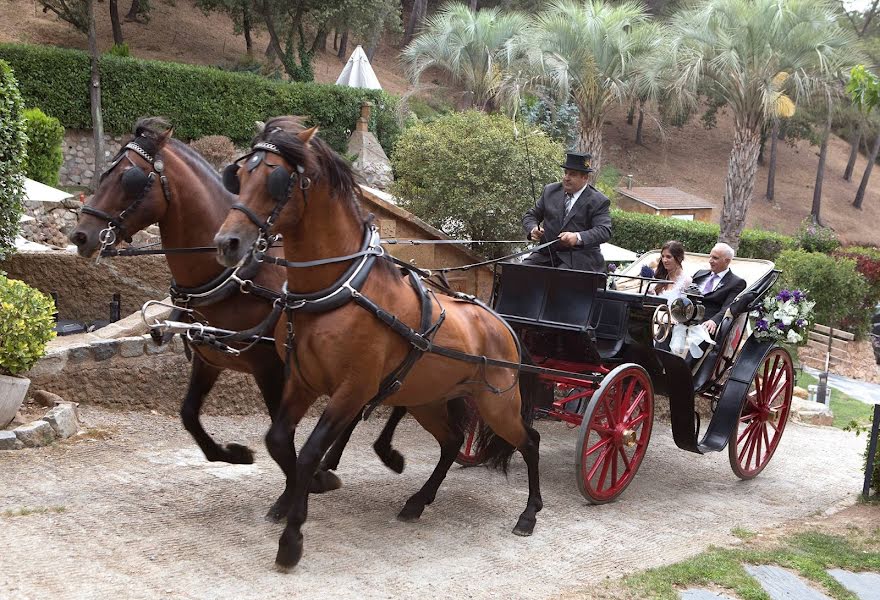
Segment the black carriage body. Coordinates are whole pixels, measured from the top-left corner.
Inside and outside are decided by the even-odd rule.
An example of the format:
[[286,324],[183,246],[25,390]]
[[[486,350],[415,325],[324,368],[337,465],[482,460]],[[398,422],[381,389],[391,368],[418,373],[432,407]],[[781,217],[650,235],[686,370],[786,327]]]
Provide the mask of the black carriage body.
[[[752,337],[744,339],[749,311],[760,302],[778,277],[778,271],[769,271],[740,295],[719,327],[716,344],[699,363],[656,347],[652,334],[652,318],[658,306],[666,304],[666,299],[644,293],[650,280],[638,277],[626,277],[638,283],[639,293],[608,290],[606,274],[506,263],[501,266],[494,297],[494,306],[518,334],[543,383],[536,394],[538,411],[573,424],[580,424],[585,400],[589,399],[603,377],[618,365],[633,363],[648,372],[654,391],[669,396],[674,441],[679,448],[698,453],[724,450],[737,426],[750,387],[760,366],[775,348],[772,343],[759,341]],[[695,398],[701,394],[710,398],[714,406],[713,416],[701,439],[699,416],[695,409]],[[584,387],[585,393],[573,396],[574,402],[554,395],[554,384]],[[570,375],[541,373],[540,368],[565,371]],[[688,296],[695,302],[701,301],[698,294]]]

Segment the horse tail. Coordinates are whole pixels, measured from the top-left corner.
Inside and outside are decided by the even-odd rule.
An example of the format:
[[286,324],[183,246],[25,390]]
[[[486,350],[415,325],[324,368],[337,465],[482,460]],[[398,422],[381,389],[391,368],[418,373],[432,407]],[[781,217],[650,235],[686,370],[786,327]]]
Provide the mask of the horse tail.
[[[476,442],[476,452],[478,456],[482,456],[487,467],[500,470],[506,475],[508,471],[510,460],[517,449],[498,435],[486,424],[481,421],[481,426]],[[530,428],[533,417],[534,393],[540,383],[536,374],[519,372],[519,385],[521,397],[521,406],[520,415],[526,428]],[[529,356],[524,350],[522,358],[523,364],[532,364]]]

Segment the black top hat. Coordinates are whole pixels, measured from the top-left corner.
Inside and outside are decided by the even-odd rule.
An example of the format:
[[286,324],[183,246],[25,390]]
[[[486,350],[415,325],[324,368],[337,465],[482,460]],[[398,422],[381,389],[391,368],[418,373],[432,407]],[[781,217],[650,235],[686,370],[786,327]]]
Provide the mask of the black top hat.
[[563,169],[567,169],[580,171],[590,173],[596,171],[591,166],[591,161],[592,155],[589,153],[582,153],[570,152],[566,154],[566,160],[565,164],[560,165]]

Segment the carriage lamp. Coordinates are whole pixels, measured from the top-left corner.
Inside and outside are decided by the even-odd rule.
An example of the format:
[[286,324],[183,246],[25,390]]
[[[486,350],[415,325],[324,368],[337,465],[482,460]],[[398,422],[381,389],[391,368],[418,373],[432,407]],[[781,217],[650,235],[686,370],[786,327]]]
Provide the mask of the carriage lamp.
[[705,308],[701,303],[695,303],[695,302],[686,297],[682,297],[674,299],[670,306],[670,312],[673,319],[680,324],[687,325],[704,320]]

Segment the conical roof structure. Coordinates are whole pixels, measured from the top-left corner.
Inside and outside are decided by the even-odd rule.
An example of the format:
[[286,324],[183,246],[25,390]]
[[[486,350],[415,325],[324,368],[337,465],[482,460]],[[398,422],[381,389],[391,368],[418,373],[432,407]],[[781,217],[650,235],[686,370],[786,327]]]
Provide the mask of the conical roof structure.
[[359,44],[352,53],[336,82],[337,85],[342,85],[353,87],[371,89],[382,89],[378,80],[362,47]]

